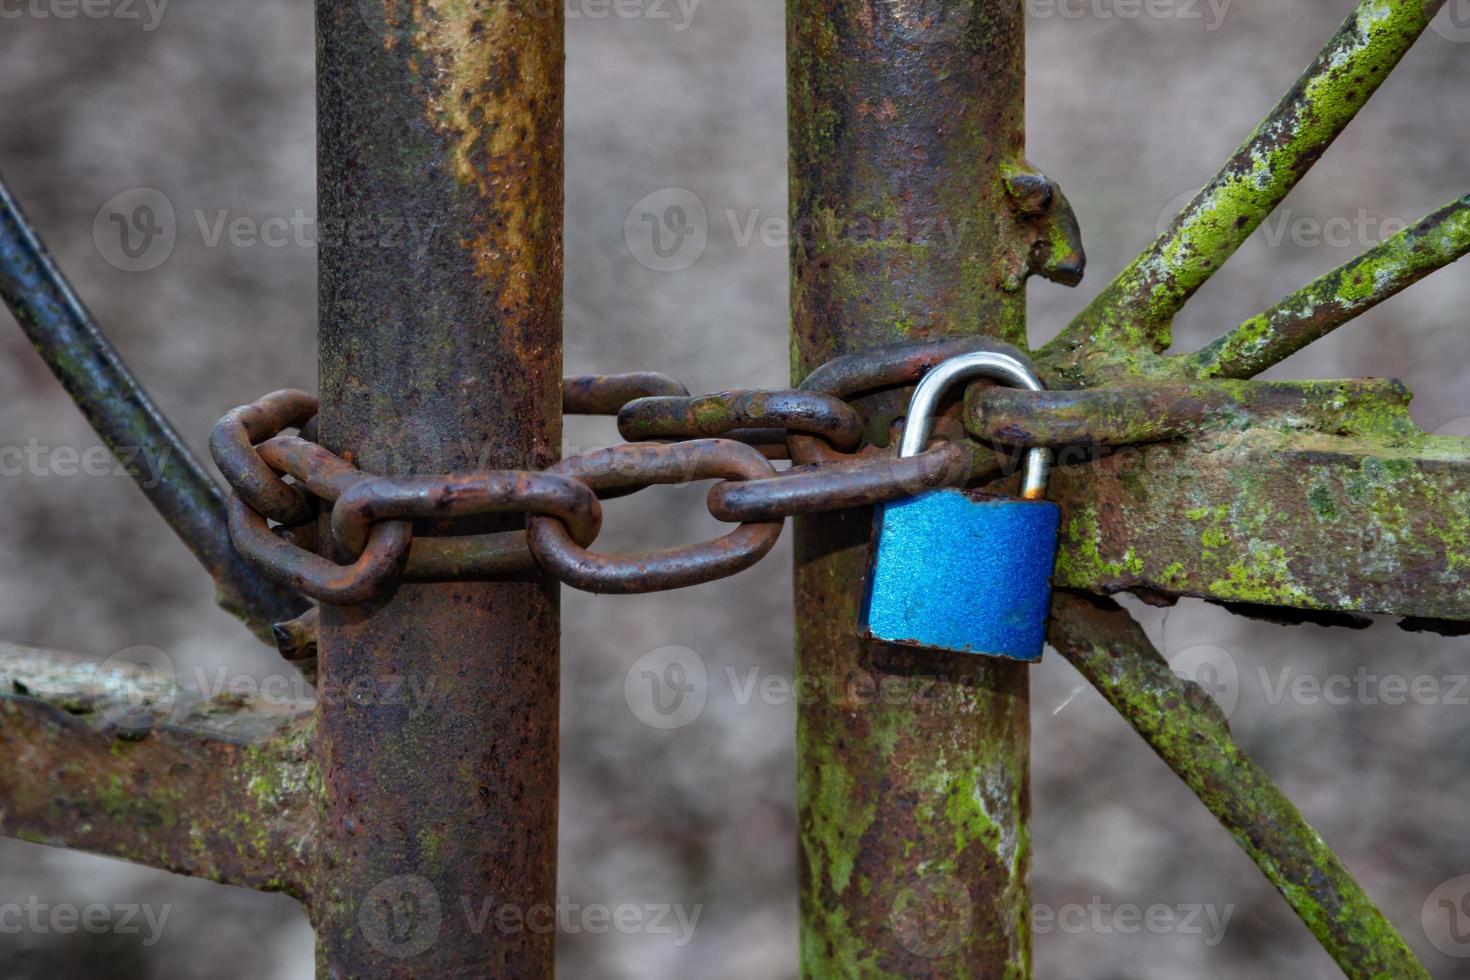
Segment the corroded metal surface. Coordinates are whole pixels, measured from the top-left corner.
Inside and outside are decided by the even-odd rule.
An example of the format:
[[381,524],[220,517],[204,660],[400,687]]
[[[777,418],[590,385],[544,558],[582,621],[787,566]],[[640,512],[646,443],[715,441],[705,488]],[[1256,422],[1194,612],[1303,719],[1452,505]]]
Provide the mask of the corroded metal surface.
[[601,526],[602,511],[594,492],[584,483],[552,473],[495,471],[434,477],[378,477],[364,480],[345,493],[333,508],[331,522],[334,542],[350,554],[361,551],[367,544],[372,528],[381,521],[404,518],[440,521],[507,513],[552,515],[567,528],[573,538],[586,544],[596,538]]
[[695,397],[665,397],[640,399],[626,404],[618,414],[619,432],[632,441],[673,437],[701,437],[722,436],[734,430],[773,427],[820,436],[838,449],[853,449],[862,436],[862,416],[840,398],[817,392],[743,389]]
[[970,474],[971,462],[967,444],[941,443],[914,457],[868,456],[844,463],[796,467],[775,478],[742,482],[724,482],[710,489],[708,500],[711,515],[726,521],[764,521],[872,505],[911,496],[941,487],[962,485]]
[[33,842],[75,848],[226,883],[305,896],[311,885],[318,778],[312,751],[311,705],[290,701],[269,704],[225,694],[208,700],[181,690],[163,663],[149,680],[64,654],[0,644],[0,811],[0,833]]
[[[561,440],[561,294],[563,22],[561,6],[427,0],[318,0],[319,201],[323,226],[376,232],[325,238],[320,251],[321,443],[366,473],[388,475],[546,468],[556,460]],[[325,804],[320,885],[312,903],[324,976],[552,976],[554,933],[475,928],[464,907],[555,905],[559,666],[557,589],[534,573],[498,581],[400,585],[382,605],[321,612],[320,681],[327,692],[367,679],[400,681],[423,696],[395,705],[326,698],[318,721]],[[486,517],[481,532],[514,530],[520,518]]]
[[211,432],[210,443],[211,455],[235,493],[260,514],[272,520],[289,525],[301,524],[316,518],[316,509],[302,488],[285,483],[258,455],[254,446],[288,429],[300,429],[317,415],[317,399],[304,391],[286,389],[271,393],[250,404],[233,409],[218,421]]
[[1152,597],[1196,596],[1231,604],[1353,614],[1384,613],[1425,620],[1470,619],[1463,569],[1470,564],[1470,439],[1424,433],[1408,414],[1409,394],[1397,381],[1367,380],[1298,382],[1139,382],[1067,392],[1026,393],[1000,389],[971,389],[966,424],[979,437],[1006,443],[1060,446],[1049,495],[1064,507],[1056,584],[1102,592],[1134,590]]
[[1056,594],[1050,641],[1136,730],[1226,828],[1350,978],[1428,978],[1426,970],[1348,870],[1282,792],[1236,742],[1219,707],[1198,685],[1177,676],[1134,620],[1111,600]]
[[[871,522],[870,509],[798,519],[796,542],[797,675],[827,689],[854,693],[798,705],[798,779],[801,971],[806,977],[1024,977],[1030,975],[1027,674],[1025,666],[859,641],[856,630]],[[1025,295],[1007,273],[1029,264],[1034,239],[1023,232],[1003,174],[1023,161],[1023,4],[790,0],[787,5],[792,235],[792,375],[797,382],[834,357],[898,342],[936,340],[983,331],[1020,346],[1025,342]],[[870,440],[886,446],[892,422],[905,411],[905,392],[895,389],[860,399]],[[864,698],[875,684],[897,696]]]
[[[745,523],[715,541],[636,555],[604,555],[587,551],[573,539],[572,530],[559,517],[537,515],[530,518],[526,538],[539,563],[567,584],[585,591],[607,594],[632,594],[690,586],[735,574],[757,562],[773,549],[783,527],[783,522]],[[758,451],[739,443],[726,440],[700,440],[674,445],[627,445],[561,461],[551,473],[580,480],[596,490],[620,486],[634,480],[641,484],[675,484],[701,479],[749,480],[775,477],[774,467]]]
[[1419,431],[1405,411],[1410,396],[1400,383],[1379,379],[1294,382],[1260,382],[1238,381],[1186,382],[1143,380],[1096,388],[1034,392],[998,387],[971,387],[966,395],[965,426],[974,437],[1011,446],[1106,448],[1185,438],[1196,439],[1227,431],[1242,431],[1257,424],[1283,431],[1315,431],[1333,434],[1372,434],[1391,439],[1407,437]]
[[1236,378],[1253,377],[1347,322],[1470,252],[1470,194],[1441,208],[1375,246],[1361,256],[1282,300],[1273,308],[1249,320],[1194,355],[1179,364],[1190,376]]
[[1260,427],[1184,444],[1162,444],[1114,453],[1082,466],[1059,465],[1053,473],[1050,497],[1064,507],[1055,584],[1104,592],[1139,590],[1154,594],[1199,596],[1223,602],[1352,613],[1381,613],[1437,620],[1470,620],[1470,597],[1465,588],[1465,569],[1470,566],[1470,439],[1421,435],[1400,440],[1364,436],[1280,432]]
[[239,553],[271,580],[323,603],[340,606],[377,602],[392,587],[407,560],[411,543],[412,530],[408,521],[387,521],[374,525],[361,553],[348,564],[341,564],[306,550],[290,538],[273,533],[266,520],[237,497],[231,497],[228,509],[230,534]]
[[1427,26],[1445,0],[1361,0],[1301,76],[1218,173],[1181,212],[1152,245],[1117,276],[1044,351],[1060,375],[1076,385],[1118,367],[1146,367],[1148,356],[1170,346],[1172,319],[1195,292],[1213,275],[1299,182],[1376,91]]
[[659,396],[688,396],[687,388],[674,378],[656,372],[637,372],[615,375],[582,375],[566,377],[563,381],[563,412],[569,415],[616,415],[625,404],[639,398]]
[[226,526],[225,495],[124,364],[59,269],[5,185],[0,180],[0,297],[93,429],[133,477],[147,499],[216,581],[218,604],[241,619],[262,639],[268,639],[271,623],[301,612],[301,600],[256,574],[232,549]]

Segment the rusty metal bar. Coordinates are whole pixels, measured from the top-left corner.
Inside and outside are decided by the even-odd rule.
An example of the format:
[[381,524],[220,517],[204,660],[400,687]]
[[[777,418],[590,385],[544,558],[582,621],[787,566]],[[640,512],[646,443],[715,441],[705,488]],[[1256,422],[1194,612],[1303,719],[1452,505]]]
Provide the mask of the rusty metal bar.
[[607,415],[616,416],[624,405],[639,398],[663,396],[688,396],[688,390],[681,382],[664,374],[652,372],[635,372],[615,375],[576,375],[563,378],[563,413],[569,415]]
[[626,404],[618,414],[618,427],[623,437],[632,441],[673,437],[713,437],[744,429],[781,428],[791,431],[819,435],[838,448],[852,450],[861,439],[863,420],[860,414],[842,399],[816,392],[742,389],[695,397],[657,397],[640,399]]
[[1074,466],[1064,449],[1053,472],[1049,496],[1064,508],[1055,584],[1098,592],[1141,591],[1162,596],[1195,596],[1228,603],[1357,614],[1382,613],[1427,620],[1470,621],[1470,595],[1465,588],[1465,568],[1470,566],[1470,439],[1410,432],[1348,435],[1282,431],[1261,426],[1186,443],[1164,443],[1118,451]]
[[1187,300],[1214,274],[1298,183],[1379,87],[1442,6],[1445,0],[1361,0],[1303,74],[1224,166],[1174,220],[1168,229],[1112,281],[1045,350],[1046,357],[1065,375],[1080,379],[1097,373],[1089,363],[1125,360],[1142,351],[1162,351],[1170,345],[1172,320]]
[[1179,366],[1191,377],[1245,378],[1259,374],[1375,306],[1470,252],[1470,194],[1446,205],[1384,241],[1351,262],[1315,280],[1312,284],[1290,295],[1268,311],[1250,319],[1195,354],[1179,359]]
[[1073,391],[1029,393],[974,387],[967,398],[965,424],[978,438],[1008,444],[1059,447],[1049,495],[1064,507],[1055,583],[1099,592],[1140,591],[1156,597],[1197,596],[1224,603],[1348,614],[1389,613],[1420,622],[1470,620],[1463,571],[1470,559],[1470,439],[1425,434],[1408,413],[1410,394],[1398,381],[1370,379],[1302,382],[1208,381],[1144,381]]
[[[838,697],[797,706],[801,973],[806,977],[1029,977],[1028,680],[1025,666],[975,657],[960,658],[860,641],[856,632],[872,513],[869,509],[798,518],[796,540],[797,675],[828,683],[906,688],[914,694],[852,704]],[[1020,276],[1036,243],[1008,195],[1004,175],[1022,162],[1024,55],[1021,2],[874,3],[869,0],[787,0],[792,236],[792,333],[794,381],[838,355],[904,340],[940,339],[979,330],[1024,346],[1025,306]],[[904,392],[888,391],[859,400],[873,431],[882,432],[904,411]]]
[[23,331],[110,451],[122,462],[149,501],[217,583],[217,602],[268,642],[272,623],[292,618],[306,608],[303,601],[261,577],[234,553],[226,526],[224,494],[119,357],[49,253],[5,183],[0,180],[0,295]]
[[[318,0],[319,204],[323,226],[346,232],[325,237],[320,251],[321,442],[364,472],[379,475],[450,473],[487,469],[545,469],[556,461],[560,445],[563,150],[563,19],[561,5],[529,6],[480,0],[451,6],[423,0]],[[352,977],[493,976],[551,978],[554,931],[477,929],[466,908],[513,906],[534,923],[537,908],[555,907],[559,669],[557,588],[536,572],[498,581],[400,585],[382,604],[321,610],[320,687],[329,694],[389,681],[421,693],[405,706],[326,696],[319,719],[324,804],[321,887],[313,903],[321,975]],[[522,518],[488,514],[474,532],[512,530]]]
[[1429,974],[1349,871],[1266,774],[1236,743],[1218,706],[1198,685],[1176,676],[1134,619],[1110,600],[1059,593],[1054,597],[1050,641],[1133,727],[1226,828],[1322,944],[1348,978],[1427,978]]
[[0,643],[0,833],[33,842],[78,849],[227,883],[306,896],[312,872],[317,772],[312,750],[312,705],[283,697],[269,703],[228,694],[210,701],[180,689],[165,662],[146,661],[156,672],[140,677],[61,654]]
[[1239,431],[1258,424],[1286,431],[1308,430],[1332,434],[1386,435],[1395,439],[1422,434],[1405,411],[1409,395],[1401,383],[1382,379],[1292,382],[1138,380],[1104,387],[1036,392],[993,386],[973,386],[966,395],[965,418],[966,429],[976,438],[1012,446],[1038,445],[1055,448],[1105,448]]

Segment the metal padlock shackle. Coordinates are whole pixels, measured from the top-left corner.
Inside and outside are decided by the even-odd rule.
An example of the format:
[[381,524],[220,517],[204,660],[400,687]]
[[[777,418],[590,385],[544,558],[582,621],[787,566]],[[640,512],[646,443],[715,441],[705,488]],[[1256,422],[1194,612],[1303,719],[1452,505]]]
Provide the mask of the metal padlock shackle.
[[[925,375],[915,389],[905,422],[899,452],[899,457],[913,457],[924,451],[930,439],[936,408],[944,393],[955,383],[984,378],[1007,384],[1012,387],[1034,391],[1045,391],[1044,386],[1031,368],[1016,357],[999,352],[979,351],[953,357],[938,364]],[[1051,452],[1038,447],[1028,450],[1020,496],[1027,500],[1044,499],[1051,465]]]

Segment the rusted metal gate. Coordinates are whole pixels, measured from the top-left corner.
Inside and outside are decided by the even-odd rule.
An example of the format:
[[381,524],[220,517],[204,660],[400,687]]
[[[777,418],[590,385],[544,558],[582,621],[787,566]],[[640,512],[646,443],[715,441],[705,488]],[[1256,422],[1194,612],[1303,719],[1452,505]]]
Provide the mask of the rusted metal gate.
[[[321,976],[551,976],[554,936],[546,930],[473,931],[440,906],[467,894],[526,909],[556,904],[558,580],[595,592],[649,592],[736,573],[768,553],[786,517],[797,517],[797,674],[848,694],[798,709],[802,974],[807,976],[1030,976],[1027,668],[858,641],[855,626],[873,504],[968,480],[1002,487],[1022,446],[1057,450],[1052,496],[1065,508],[1050,638],[1233,834],[1349,976],[1425,976],[1424,969],[1335,856],[1238,745],[1210,697],[1175,674],[1110,594],[1126,590],[1163,604],[1188,595],[1276,619],[1348,623],[1370,613],[1398,615],[1406,628],[1461,632],[1470,617],[1470,444],[1416,428],[1402,386],[1382,381],[1267,383],[1246,380],[1470,250],[1470,197],[1452,202],[1195,353],[1169,354],[1171,319],[1295,185],[1381,84],[1444,0],[1362,0],[1279,104],[1158,239],[1033,359],[1052,392],[972,387],[952,409],[950,440],[900,462],[889,449],[908,387],[926,368],[961,350],[1026,347],[1024,281],[1033,273],[1074,286],[1085,264],[1077,224],[1060,189],[1023,158],[1023,4],[1011,1],[787,0],[793,222],[792,301],[793,388],[695,397],[656,373],[561,379],[562,23],[557,4],[318,1],[319,205],[323,223],[351,229],[384,214],[449,231],[411,259],[355,235],[335,236],[320,249],[320,397],[283,391],[227,415],[211,446],[235,493],[228,501],[133,380],[7,195],[0,196],[0,290],[16,318],[105,441],[175,465],[139,476],[153,503],[218,582],[220,603],[317,677],[318,705],[220,709],[164,684],[135,685],[9,648],[0,673],[0,832],[301,898],[317,927]],[[710,512],[741,526],[717,542],[620,559],[587,551],[601,523],[598,498],[689,479],[715,479]],[[557,462],[562,411],[617,415],[629,446]],[[372,696],[387,681],[435,691],[434,711],[386,707]],[[924,697],[871,699],[862,687],[876,678],[922,688]],[[937,232],[968,228],[957,255]],[[947,908],[950,928],[933,932],[933,908]]]

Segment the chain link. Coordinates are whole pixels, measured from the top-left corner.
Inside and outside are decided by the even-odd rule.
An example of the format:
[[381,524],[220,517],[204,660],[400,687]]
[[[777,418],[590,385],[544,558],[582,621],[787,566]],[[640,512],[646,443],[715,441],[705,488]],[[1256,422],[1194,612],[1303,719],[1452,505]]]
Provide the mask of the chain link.
[[[508,470],[433,476],[376,476],[364,473],[313,440],[317,399],[295,389],[276,392],[227,414],[216,426],[209,446],[233,491],[228,511],[231,536],[238,551],[267,577],[328,605],[354,605],[382,601],[396,583],[487,578],[545,570],[564,583],[589,592],[623,594],[679,589],[733,575],[755,564],[773,549],[787,517],[868,506],[967,482],[976,464],[969,442],[941,442],[917,456],[897,459],[885,438],[865,443],[866,416],[849,400],[867,393],[914,384],[929,368],[957,354],[988,349],[1023,356],[1010,346],[983,336],[876,348],[836,359],[815,370],[798,389],[743,389],[692,398],[678,381],[657,373],[572,376],[564,381],[563,407],[566,414],[615,415],[626,444],[572,456],[541,472]],[[661,484],[680,484],[717,479],[706,500],[713,517],[739,526],[717,540],[636,555],[606,555],[588,550],[602,527],[601,501]],[[778,473],[772,459],[791,459],[794,466]]]

